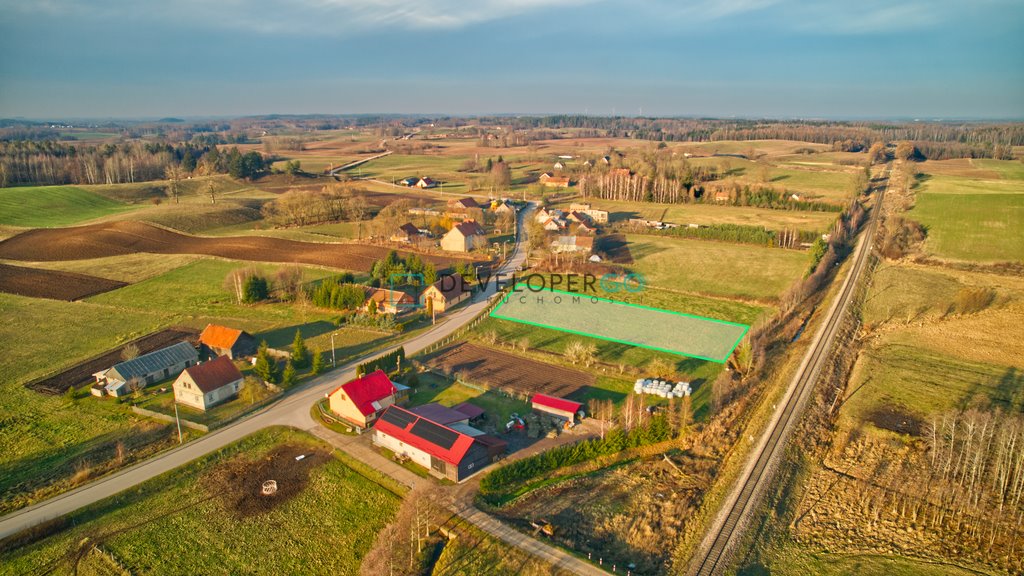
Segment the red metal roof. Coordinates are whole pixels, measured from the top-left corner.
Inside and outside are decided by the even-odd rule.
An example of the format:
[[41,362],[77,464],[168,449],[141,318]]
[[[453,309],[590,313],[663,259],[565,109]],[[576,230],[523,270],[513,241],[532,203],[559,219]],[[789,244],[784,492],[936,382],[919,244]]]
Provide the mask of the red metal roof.
[[394,394],[397,390],[384,371],[379,369],[374,372],[341,385],[330,393],[331,397],[341,389],[363,415],[373,414],[377,410],[372,404]]
[[[392,404],[373,425],[373,429],[397,439],[402,442],[453,465],[458,466],[467,453],[474,442],[474,438],[437,423],[432,423],[458,436],[450,448],[445,448],[411,432],[419,420],[431,421]],[[408,416],[409,423],[402,428],[386,420],[386,415],[392,411],[402,412]]]
[[564,399],[541,394],[536,394],[531,400],[532,404],[569,412],[576,414],[582,407],[583,404]]
[[221,356],[207,362],[184,369],[198,388],[205,394],[243,378],[243,376],[231,359],[226,356]]

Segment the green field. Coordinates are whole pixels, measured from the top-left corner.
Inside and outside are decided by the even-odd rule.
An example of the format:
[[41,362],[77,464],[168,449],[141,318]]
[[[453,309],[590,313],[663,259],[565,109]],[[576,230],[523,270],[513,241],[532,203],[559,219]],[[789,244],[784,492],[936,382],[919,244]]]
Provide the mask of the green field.
[[925,163],[922,167],[926,172],[921,178],[914,207],[907,216],[924,224],[929,229],[925,246],[926,251],[941,257],[982,262],[1003,261],[1024,261],[1024,236],[1020,232],[1024,227],[1024,170],[1021,163],[995,160],[973,160],[968,163]]
[[74,303],[0,294],[0,316],[18,320],[0,324],[0,347],[4,352],[4,360],[0,364],[0,444],[5,448],[0,455],[0,507],[6,508],[36,486],[18,486],[23,482],[62,481],[64,475],[73,473],[80,457],[103,445],[132,434],[131,428],[145,420],[116,404],[86,400],[73,402],[62,396],[43,395],[23,387],[23,383],[168,325],[166,315],[148,311],[122,310],[81,302]]
[[71,186],[41,186],[31,187],[0,188],[0,224],[28,227],[57,227],[69,225],[133,209],[131,207],[79,187]]
[[[199,317],[214,317],[238,320],[249,320],[261,325],[267,326],[327,319],[331,316],[311,309],[307,312],[289,304],[265,304],[254,306],[237,304],[234,297],[223,285],[226,277],[233,269],[253,267],[272,277],[274,271],[285,267],[280,265],[249,264],[215,259],[202,259],[186,265],[120,289],[87,299],[89,302],[107,305],[122,309],[155,310],[175,315],[182,321]],[[312,281],[335,273],[325,269],[303,267],[304,281]]]
[[[669,204],[609,201],[605,200],[588,200],[595,208],[609,211],[611,222],[625,221],[631,218],[640,218],[663,221],[684,225],[689,224],[711,225],[716,224],[732,224],[764,227],[770,230],[780,230],[784,229],[813,232],[823,232],[829,229],[837,218],[837,214],[826,212],[777,210],[749,207],[722,206],[702,203],[678,204]],[[556,208],[567,209],[569,204],[578,200],[572,200],[553,204]]]
[[72,515],[74,526],[41,541],[2,554],[0,563],[5,569],[20,573],[51,566],[57,574],[75,574],[71,552],[87,536],[130,573],[172,574],[231,573],[292,574],[357,574],[362,557],[374,543],[376,535],[397,511],[400,498],[355,471],[337,457],[328,457],[326,462],[309,468],[309,483],[291,498],[264,512],[241,518],[213,493],[215,481],[209,476],[212,466],[235,459],[258,460],[276,446],[287,444],[312,450],[330,451],[329,447],[306,434],[287,429],[272,429],[249,437],[218,452]]
[[774,301],[796,280],[804,274],[809,264],[807,252],[718,242],[639,235],[627,235],[628,247],[635,262],[630,268],[642,274],[649,285],[669,290],[718,296],[767,301]]
[[937,193],[930,191],[931,182],[923,192],[919,192],[915,207],[907,216],[920,222],[929,228],[925,247],[927,251],[941,257],[982,262],[1003,261],[1024,261],[1024,197],[1024,193],[1004,194],[985,192],[971,194],[957,193]]
[[491,313],[493,317],[600,339],[718,362],[724,362],[750,326],[730,322],[606,299],[558,290],[533,291],[523,282],[514,288]]

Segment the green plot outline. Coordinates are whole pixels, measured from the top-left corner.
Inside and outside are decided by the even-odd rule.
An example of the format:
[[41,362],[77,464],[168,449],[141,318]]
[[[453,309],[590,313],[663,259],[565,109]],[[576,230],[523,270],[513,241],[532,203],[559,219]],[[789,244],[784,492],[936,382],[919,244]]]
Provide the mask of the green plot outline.
[[607,336],[603,336],[551,325],[499,315],[498,311],[510,302],[511,293],[500,297],[500,303],[489,313],[490,317],[578,335],[628,345],[724,364],[750,329],[749,325],[670,310],[589,295],[570,292],[547,287],[539,291],[532,290],[527,282],[519,282],[512,288],[513,292],[522,286],[526,286],[531,293],[549,292],[601,301],[617,305],[642,309],[743,328],[742,332],[722,359],[711,358],[695,354],[688,354],[684,352]]

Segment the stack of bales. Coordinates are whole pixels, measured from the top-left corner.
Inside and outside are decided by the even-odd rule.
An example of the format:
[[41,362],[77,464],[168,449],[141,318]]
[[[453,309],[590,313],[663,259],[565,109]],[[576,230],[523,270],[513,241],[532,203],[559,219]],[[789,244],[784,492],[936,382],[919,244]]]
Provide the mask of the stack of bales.
[[636,380],[634,387],[634,392],[640,394],[645,394],[657,396],[663,398],[679,398],[690,395],[692,390],[689,382],[680,381],[673,384],[672,382],[658,379],[645,379],[641,378]]

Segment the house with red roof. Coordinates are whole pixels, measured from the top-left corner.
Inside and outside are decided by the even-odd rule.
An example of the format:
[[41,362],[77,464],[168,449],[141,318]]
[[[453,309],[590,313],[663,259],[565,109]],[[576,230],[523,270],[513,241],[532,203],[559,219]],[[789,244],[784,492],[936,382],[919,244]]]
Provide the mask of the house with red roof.
[[219,356],[214,359],[185,369],[173,383],[174,402],[203,411],[237,396],[243,384],[243,376],[232,360],[226,356]]
[[579,412],[582,408],[582,404],[561,398],[546,395],[537,393],[532,397],[531,402],[532,410],[559,418],[570,423],[574,423]]
[[460,423],[447,426],[433,421],[426,417],[397,406],[390,406],[374,424],[372,440],[375,445],[385,448],[396,454],[407,458],[425,468],[434,476],[460,482],[489,465],[505,452],[507,445],[500,439],[482,433]]
[[405,396],[408,390],[405,386],[391,382],[384,370],[378,370],[340,385],[328,395],[330,409],[332,413],[359,429],[367,429],[383,411]]
[[258,345],[256,339],[250,334],[241,330],[213,324],[208,324],[199,337],[200,346],[207,355],[226,356],[231,359],[255,355]]

